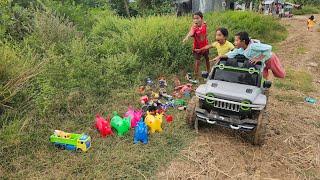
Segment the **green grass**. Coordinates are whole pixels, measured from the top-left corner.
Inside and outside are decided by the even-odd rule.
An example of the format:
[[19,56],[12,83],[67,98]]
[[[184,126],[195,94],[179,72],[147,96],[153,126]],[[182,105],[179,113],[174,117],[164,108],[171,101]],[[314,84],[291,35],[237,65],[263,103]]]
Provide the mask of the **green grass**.
[[293,9],[293,14],[296,15],[301,15],[312,14],[316,14],[320,13],[320,6],[316,6],[306,5],[301,8],[303,9]]
[[[186,126],[184,119],[184,112],[171,109],[169,113],[174,115],[174,121],[170,124],[164,122],[164,132],[160,133],[156,133],[149,136],[149,142],[147,145],[139,144],[133,144],[133,133],[132,129],[125,137],[112,136],[114,137],[101,138],[92,126],[94,121],[94,113],[87,115],[87,119],[78,119],[76,122],[72,117],[64,116],[52,116],[40,121],[37,127],[27,127],[32,132],[25,131],[21,131],[21,123],[26,121],[15,120],[9,125],[4,127],[0,132],[1,147],[0,162],[4,172],[1,176],[9,179],[16,178],[99,178],[119,178],[142,179],[144,177],[152,177],[156,172],[156,170],[170,162],[180,150],[193,140],[195,133]],[[55,149],[48,139],[55,129],[60,129],[69,132],[81,133],[85,132],[92,136],[92,148],[86,153],[77,153],[70,151],[66,151]],[[132,91],[121,91],[115,96],[110,98],[108,102],[103,108],[105,110],[95,111],[105,114],[117,110],[123,114],[128,104],[132,104],[137,105],[139,97]],[[66,121],[63,118],[71,118]],[[35,129],[39,129],[35,134]],[[112,103],[113,101],[118,103]],[[63,123],[57,123],[64,121]]]
[[[4,112],[0,116],[0,174],[10,179],[25,178],[100,178],[118,178],[141,179],[145,176],[149,178],[153,177],[158,170],[168,164],[182,148],[187,146],[194,138],[194,132],[187,127],[184,121],[184,112],[171,111],[175,118],[173,124],[166,126],[163,133],[151,135],[149,145],[133,145],[133,132],[122,138],[116,136],[102,139],[92,127],[96,113],[106,114],[116,110],[122,114],[126,111],[129,105],[139,107],[139,95],[135,94],[135,89],[147,75],[156,79],[160,74],[170,77],[174,74],[179,74],[186,71],[191,71],[194,60],[191,53],[191,41],[186,44],[180,43],[190,28],[192,17],[158,16],[143,18],[124,19],[113,15],[109,12],[96,12],[91,9],[85,18],[94,18],[88,20],[94,24],[80,23],[80,30],[65,18],[57,17],[54,13],[38,11],[34,12],[34,23],[33,32],[24,38],[22,42],[9,41],[0,45],[1,52],[11,55],[6,58],[1,58],[0,63],[15,69],[7,68],[2,70],[4,85],[9,79],[14,79],[41,62],[41,66],[33,78],[27,81],[18,81],[11,92],[17,91],[15,96],[5,102],[12,108],[4,108]],[[222,26],[227,27],[230,32],[230,40],[233,41],[233,35],[240,31],[248,31],[251,37],[259,39],[267,43],[274,43],[283,40],[288,33],[282,25],[273,18],[248,12],[226,12],[222,13],[205,14],[205,18],[209,28],[209,41],[213,41],[215,28]],[[49,141],[49,137],[55,129],[76,133],[89,133],[92,138],[92,148],[86,153],[76,153],[55,149]],[[65,8],[59,5],[59,14],[66,10],[71,15],[75,22],[82,21],[83,17],[78,17],[79,8],[74,14],[71,8]],[[168,77],[168,83],[173,84]],[[18,63],[11,66],[12,62]]]
[[286,77],[283,79],[279,79],[275,80],[275,87],[282,89],[289,90],[293,90],[300,91],[306,93],[311,92],[313,91],[313,87],[312,82],[313,81],[312,76],[310,73],[304,70],[298,70],[288,69],[286,73]]

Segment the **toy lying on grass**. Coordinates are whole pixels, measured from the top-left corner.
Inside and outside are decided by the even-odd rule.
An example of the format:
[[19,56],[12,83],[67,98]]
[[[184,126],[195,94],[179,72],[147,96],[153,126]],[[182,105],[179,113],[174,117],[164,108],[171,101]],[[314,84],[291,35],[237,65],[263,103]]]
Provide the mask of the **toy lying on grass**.
[[135,126],[134,140],[134,144],[138,143],[139,141],[145,144],[149,143],[148,142],[148,129],[142,118],[140,118],[142,119],[138,122],[136,128]]
[[146,124],[149,128],[150,133],[158,132],[162,132],[163,131],[161,126],[162,124],[163,115],[161,114],[156,114],[156,116],[154,116],[148,111],[146,116],[145,118],[145,122]]
[[98,130],[102,137],[105,137],[109,135],[113,135],[113,134],[110,123],[109,120],[110,122],[110,117],[108,117],[106,121],[104,118],[97,114],[96,117],[95,126],[97,130]]
[[[77,151],[81,151],[86,152],[91,146],[91,140],[90,136],[83,134],[66,133],[62,131],[56,129],[54,134],[50,136],[50,142],[54,144],[54,146],[60,149],[64,149]],[[68,134],[68,136],[61,136],[61,134]]]
[[111,120],[111,126],[115,131],[116,129],[116,131],[119,136],[123,136],[124,135],[129,131],[130,127],[130,117],[122,118],[119,116],[117,112],[115,112],[113,113],[114,117]]
[[141,110],[138,111],[133,109],[132,107],[129,107],[127,112],[125,113],[124,117],[130,117],[131,121],[131,126],[129,127],[134,128],[140,120],[143,114],[143,111]]

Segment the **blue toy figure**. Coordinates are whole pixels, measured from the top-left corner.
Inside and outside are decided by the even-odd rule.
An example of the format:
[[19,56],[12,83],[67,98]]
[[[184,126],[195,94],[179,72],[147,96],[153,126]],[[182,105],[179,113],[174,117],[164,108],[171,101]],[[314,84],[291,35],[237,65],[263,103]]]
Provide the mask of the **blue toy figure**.
[[139,141],[145,144],[149,143],[148,142],[148,130],[146,124],[144,122],[142,117],[139,122],[138,122],[136,127],[135,128],[134,140],[134,144],[138,143]]

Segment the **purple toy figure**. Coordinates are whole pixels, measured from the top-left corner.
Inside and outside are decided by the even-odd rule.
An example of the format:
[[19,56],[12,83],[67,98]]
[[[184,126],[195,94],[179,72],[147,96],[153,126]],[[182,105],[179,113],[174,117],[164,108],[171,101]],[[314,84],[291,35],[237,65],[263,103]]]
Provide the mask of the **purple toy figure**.
[[140,118],[142,119],[138,122],[136,128],[135,126],[134,140],[134,144],[138,143],[139,141],[145,144],[149,143],[148,142],[148,129],[146,125],[143,120],[143,118]]
[[141,118],[143,114],[143,111],[141,110],[138,111],[133,109],[132,107],[128,107],[128,111],[125,113],[124,117],[130,117],[131,119],[131,128],[134,128],[137,124]]

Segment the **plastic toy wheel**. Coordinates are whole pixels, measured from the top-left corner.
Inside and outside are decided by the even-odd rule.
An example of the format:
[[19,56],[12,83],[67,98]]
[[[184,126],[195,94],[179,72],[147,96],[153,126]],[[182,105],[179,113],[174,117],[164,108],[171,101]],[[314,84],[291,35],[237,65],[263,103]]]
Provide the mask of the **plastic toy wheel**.
[[54,146],[59,149],[61,148],[60,144],[56,144],[55,142]]
[[192,128],[198,128],[196,127],[197,123],[195,122],[196,118],[196,114],[195,110],[198,106],[199,108],[199,101],[198,97],[194,96],[193,96],[189,102],[188,106],[186,111],[187,111],[186,123]]
[[260,112],[257,119],[257,126],[253,132],[252,131],[253,139],[253,145],[259,145],[259,146],[263,145],[265,141],[266,133],[267,129],[268,121],[267,115],[265,110],[264,110]]
[[81,153],[83,151],[79,148],[77,148],[76,151],[77,153]]

